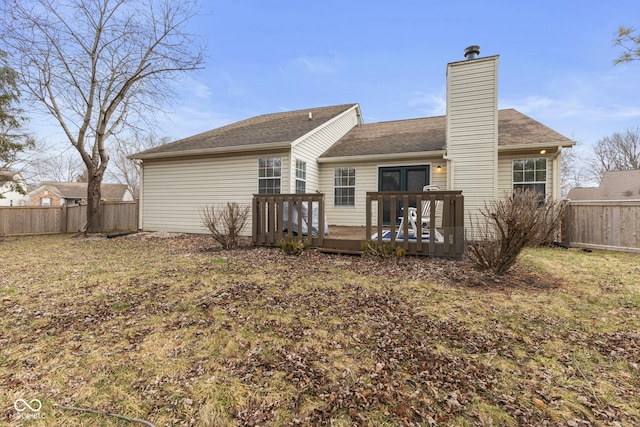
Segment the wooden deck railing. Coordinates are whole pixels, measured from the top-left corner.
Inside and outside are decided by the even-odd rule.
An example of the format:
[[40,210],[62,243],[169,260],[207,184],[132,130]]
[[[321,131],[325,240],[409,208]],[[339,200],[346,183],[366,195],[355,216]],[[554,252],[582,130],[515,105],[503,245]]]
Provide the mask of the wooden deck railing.
[[[463,197],[461,191],[435,191],[433,192],[367,192],[366,197],[366,217],[363,222],[366,226],[365,236],[370,240],[371,236],[377,233],[376,241],[387,244],[400,245],[411,255],[433,256],[455,258],[462,258],[464,251],[464,213]],[[274,195],[253,195],[252,213],[253,217],[252,234],[254,246],[276,246],[284,239],[306,240],[314,247],[351,253],[360,251],[362,241],[337,239],[325,235],[324,231],[327,229],[324,204],[324,194],[274,194]],[[424,237],[419,231],[415,236],[409,232],[408,209],[401,209],[397,206],[422,206],[423,203],[430,203],[429,237],[438,235],[438,240]],[[397,225],[395,220],[403,214],[404,218],[400,237],[396,238]],[[389,219],[383,217],[386,205]]]
[[252,206],[253,227],[252,234],[254,245],[269,246],[275,246],[285,239],[306,240],[314,247],[322,246],[325,235],[326,223],[324,205],[324,194],[317,193],[309,194],[254,194]]
[[[377,232],[375,241],[381,243],[400,244],[409,254],[456,258],[461,258],[464,253],[464,200],[461,191],[433,191],[427,192],[420,191],[416,192],[367,192],[366,199],[366,235],[371,236]],[[429,231],[427,239],[422,236],[421,215],[423,203],[430,203]],[[409,216],[409,209],[403,209],[410,206],[417,207],[418,220],[416,236],[410,233]],[[396,218],[402,218],[403,227],[399,231],[396,223]],[[388,219],[384,217],[384,205],[388,206]],[[397,231],[403,237],[397,240],[396,235]],[[436,235],[441,235],[443,239],[435,239]],[[385,236],[383,229],[388,231]]]

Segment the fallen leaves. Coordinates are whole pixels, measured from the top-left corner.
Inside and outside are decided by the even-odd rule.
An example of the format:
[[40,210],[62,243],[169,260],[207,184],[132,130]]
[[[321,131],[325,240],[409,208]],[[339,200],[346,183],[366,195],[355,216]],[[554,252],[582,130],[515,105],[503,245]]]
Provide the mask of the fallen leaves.
[[[223,252],[211,247],[211,240],[195,235],[172,238],[142,237],[93,242],[89,253],[78,238],[71,244],[63,238],[24,239],[35,259],[9,268],[0,280],[3,314],[0,318],[0,390],[7,395],[30,394],[49,397],[70,406],[100,407],[116,413],[129,412],[162,425],[227,425],[401,425],[405,426],[470,425],[640,425],[639,414],[630,409],[640,400],[637,294],[624,294],[622,286],[615,289],[624,303],[600,311],[601,299],[584,299],[585,288],[574,288],[569,278],[560,279],[520,264],[510,276],[496,277],[479,272],[460,261],[409,258],[384,261],[307,252],[299,257],[284,256],[278,249],[252,248]],[[36,265],[60,266],[47,277]],[[11,409],[1,408],[0,421],[11,420]],[[18,251],[20,240],[9,243]]]

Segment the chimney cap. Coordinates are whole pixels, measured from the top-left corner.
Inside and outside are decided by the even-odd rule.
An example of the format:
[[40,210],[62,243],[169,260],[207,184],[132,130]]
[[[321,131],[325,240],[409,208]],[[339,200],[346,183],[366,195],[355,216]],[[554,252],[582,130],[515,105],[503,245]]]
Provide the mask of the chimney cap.
[[478,57],[476,56],[480,54],[480,46],[476,45],[474,45],[467,47],[464,51],[464,55],[467,60],[475,59]]

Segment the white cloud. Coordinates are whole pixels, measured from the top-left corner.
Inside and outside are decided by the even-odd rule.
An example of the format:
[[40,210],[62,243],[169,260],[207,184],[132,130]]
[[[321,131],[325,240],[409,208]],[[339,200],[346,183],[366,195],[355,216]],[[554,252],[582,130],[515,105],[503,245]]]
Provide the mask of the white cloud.
[[198,82],[194,82],[196,83],[192,86],[192,90],[196,98],[205,99],[209,98],[212,94],[212,92],[209,87],[204,84]]
[[310,56],[303,54],[295,58],[291,61],[294,66],[301,68],[312,74],[337,74],[340,68],[340,61],[336,54],[329,57]]

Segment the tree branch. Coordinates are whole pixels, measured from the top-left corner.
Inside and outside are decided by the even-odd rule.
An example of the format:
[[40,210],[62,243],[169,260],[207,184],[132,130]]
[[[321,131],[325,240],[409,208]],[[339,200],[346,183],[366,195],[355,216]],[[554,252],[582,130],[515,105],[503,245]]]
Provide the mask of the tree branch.
[[139,423],[145,425],[149,427],[156,427],[155,425],[148,421],[142,419],[127,417],[119,414],[111,413],[104,411],[97,410],[86,408],[72,407],[68,407],[57,404],[52,405],[56,408],[63,410],[82,412],[103,415],[113,417],[124,420],[130,422],[134,422]]

